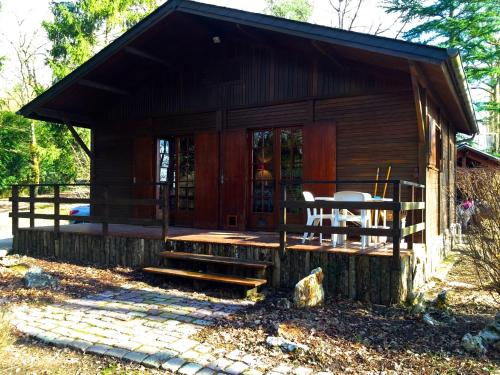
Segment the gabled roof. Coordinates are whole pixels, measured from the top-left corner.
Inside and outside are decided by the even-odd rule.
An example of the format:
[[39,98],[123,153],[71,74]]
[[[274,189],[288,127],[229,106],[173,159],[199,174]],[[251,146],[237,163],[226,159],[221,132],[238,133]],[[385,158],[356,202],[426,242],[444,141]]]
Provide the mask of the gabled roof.
[[468,144],[462,144],[457,147],[457,151],[459,152],[470,153],[477,155],[480,159],[484,159],[489,160],[495,163],[499,166],[500,166],[500,158],[486,152],[478,149]]
[[[448,106],[459,131],[471,134],[477,132],[477,126],[468,88],[458,51],[420,44],[301,22],[255,13],[185,0],[169,0],[74,71],[19,110],[19,114],[31,118],[64,123],[71,111],[52,108],[51,102],[61,98],[77,84],[97,87],[98,83],[86,80],[87,76],[93,73],[108,60],[122,58],[117,55],[125,50],[135,50],[134,43],[172,14],[179,13],[223,22],[227,22],[300,38],[308,39],[325,43],[352,51],[360,51],[369,57],[384,56],[420,63],[426,74],[433,75],[440,88],[439,94],[444,98],[443,102]],[[74,123],[85,125],[89,123],[84,113],[71,116]],[[126,90],[115,89],[115,94],[125,94]],[[103,89],[106,85],[100,85]],[[113,90],[112,86],[107,89]]]

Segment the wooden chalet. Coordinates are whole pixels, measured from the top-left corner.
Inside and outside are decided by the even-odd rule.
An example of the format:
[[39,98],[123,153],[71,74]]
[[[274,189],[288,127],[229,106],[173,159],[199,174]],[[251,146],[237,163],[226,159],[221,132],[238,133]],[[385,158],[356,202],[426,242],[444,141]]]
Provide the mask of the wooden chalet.
[[[319,265],[325,270],[325,286],[328,293],[379,303],[398,302],[428,278],[449,247],[447,232],[454,220],[454,174],[456,163],[455,133],[475,134],[477,128],[459,52],[189,1],[170,0],[104,49],[19,111],[23,116],[67,125],[78,140],[74,127],[91,128],[92,140],[90,150],[81,141],[91,160],[90,197],[76,199],[61,196],[64,186],[53,183],[53,196],[36,197],[36,186],[12,186],[14,249],[20,253],[83,262],[140,267],[165,275],[255,287],[265,284],[288,288]],[[306,208],[389,212],[386,226],[306,226]],[[381,196],[385,186],[385,201],[374,202],[303,201],[302,191],[329,197],[338,191],[352,190]],[[85,224],[64,225],[69,216],[60,210],[60,203],[89,203],[92,211]],[[36,202],[54,203],[54,215],[36,213]],[[326,239],[321,245],[317,237],[302,244],[302,232],[322,232]],[[348,242],[335,248],[329,239],[331,234],[348,234]],[[360,235],[386,237],[362,249]],[[54,226],[41,228],[34,225],[37,218],[54,219]],[[19,227],[19,218],[30,218],[30,226]],[[374,193],[376,170],[380,169],[378,191]],[[19,203],[28,202],[28,210],[19,210]]]
[[457,167],[468,168],[487,167],[490,168],[500,168],[500,158],[478,149],[467,144],[463,144],[457,147]]

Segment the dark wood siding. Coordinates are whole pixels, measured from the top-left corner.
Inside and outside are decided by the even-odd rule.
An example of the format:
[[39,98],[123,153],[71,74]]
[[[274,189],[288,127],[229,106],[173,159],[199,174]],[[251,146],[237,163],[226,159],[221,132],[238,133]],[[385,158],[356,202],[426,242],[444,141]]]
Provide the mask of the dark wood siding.
[[[245,209],[246,205],[248,180],[247,177],[247,156],[248,152],[247,145],[247,134],[244,128],[239,130],[224,131],[222,141],[221,154],[223,181],[221,188],[221,226],[230,229],[244,229],[246,224],[246,214]],[[230,222],[236,218],[236,223]]]
[[[131,184],[133,181],[133,167],[134,145],[133,138],[125,132],[121,132],[119,128],[109,127],[107,128],[95,128],[94,145],[95,160],[94,167],[94,182],[101,185],[92,191],[92,196],[97,197],[103,196],[102,184],[110,184],[109,189],[109,195],[117,198],[124,197],[130,197],[132,192],[131,187],[117,186],[114,184]],[[131,208],[124,206],[110,208],[110,215],[132,215]],[[99,207],[94,207],[96,213],[101,212]]]
[[195,205],[194,226],[202,228],[218,228],[218,217],[219,163],[219,137],[218,133],[214,131],[210,132],[204,131],[195,134],[195,171],[196,175],[195,192]]
[[[137,184],[134,188],[134,197],[139,198],[154,198],[155,194],[155,187],[149,183],[155,181],[156,153],[155,141],[152,136],[144,136],[134,138],[134,165],[133,163],[134,182]],[[135,208],[135,216],[143,218],[152,218],[155,214],[155,208],[152,206],[141,206]]]
[[[394,94],[371,95],[343,98],[337,98],[317,101],[315,108],[315,117],[317,121],[331,120],[335,122],[337,129],[337,179],[342,180],[369,179],[375,179],[377,168],[381,169],[381,176],[385,173],[387,166],[392,165],[391,178],[415,181],[418,173],[416,116],[411,91]],[[359,189],[359,186],[352,186],[353,189]],[[345,190],[350,186],[343,186]]]
[[198,61],[187,62],[181,71],[175,72],[161,71],[150,80],[143,83],[130,98],[123,99],[109,110],[110,120],[119,120],[131,118],[168,116],[174,113],[203,112],[224,108],[251,107],[314,97],[339,97],[391,91],[409,88],[409,77],[399,72],[353,63],[345,64],[340,68],[319,53],[306,55],[289,49],[274,50],[268,47],[249,44],[232,46],[231,52],[213,52]]
[[[303,151],[304,155],[303,166],[303,173],[304,179],[310,181],[314,180],[331,181],[336,180],[336,148],[337,144],[336,137],[336,127],[334,123],[330,121],[325,121],[308,124],[303,130]],[[312,184],[304,186],[304,189],[310,191],[316,196],[332,196],[335,191],[335,185],[331,184]]]

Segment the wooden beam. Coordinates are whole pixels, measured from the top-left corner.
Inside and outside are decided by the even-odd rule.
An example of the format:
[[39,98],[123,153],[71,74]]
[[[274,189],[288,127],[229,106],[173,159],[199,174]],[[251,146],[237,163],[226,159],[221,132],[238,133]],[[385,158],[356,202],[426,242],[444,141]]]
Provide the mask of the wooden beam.
[[319,51],[322,55],[326,56],[337,68],[343,69],[343,66],[332,52],[330,51],[318,41],[312,39],[311,43],[315,49]]
[[73,137],[80,146],[85,152],[91,161],[94,159],[94,153],[89,149],[85,143],[81,138],[72,125],[68,124],[66,124],[66,125],[70,131]]
[[426,138],[425,137],[425,120],[420,92],[420,86],[418,82],[418,78],[412,69],[410,69],[411,80],[413,92],[417,120],[418,134],[418,138],[420,143],[424,143]]
[[59,120],[62,122],[70,121],[74,123],[84,124],[89,125],[95,125],[99,121],[91,116],[83,114],[71,112],[57,110],[45,108],[38,108],[35,113],[40,116],[57,120]]
[[135,56],[137,56],[149,61],[159,64],[165,67],[171,67],[171,63],[170,65],[167,61],[154,55],[136,48],[132,47],[128,46],[130,47],[125,47],[124,51]]
[[78,81],[78,84],[88,87],[89,87],[116,94],[124,96],[130,96],[130,94],[128,91],[109,85],[89,80],[83,79],[82,79]]

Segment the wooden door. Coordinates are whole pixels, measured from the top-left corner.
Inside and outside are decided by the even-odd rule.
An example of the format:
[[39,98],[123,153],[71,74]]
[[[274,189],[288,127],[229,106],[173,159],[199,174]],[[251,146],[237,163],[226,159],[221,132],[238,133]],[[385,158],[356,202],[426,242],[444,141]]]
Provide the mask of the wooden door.
[[218,228],[219,194],[219,135],[216,131],[207,132],[198,132],[195,136],[195,161],[196,181],[195,185],[194,226],[198,228]]
[[[316,122],[305,126],[303,131],[304,153],[303,175],[305,180],[314,181],[330,181],[336,179],[336,128],[334,123],[330,122]],[[336,189],[335,184],[305,184],[304,189],[312,192],[314,196],[333,196]]]
[[195,145],[193,136],[180,136],[175,138],[175,146],[176,150],[175,157],[175,186],[174,207],[172,211],[174,225],[193,227],[194,220],[195,200],[195,188],[197,180],[195,172]]
[[[138,137],[134,139],[134,181],[136,184],[133,189],[133,196],[136,198],[149,198],[154,199],[155,195],[155,188],[152,184],[155,180],[155,168],[156,162],[155,149],[156,149],[153,137],[149,136],[142,137]],[[140,218],[153,218],[155,213],[155,206],[136,206],[134,209],[134,216]]]
[[222,134],[221,156],[221,162],[222,166],[220,180],[221,184],[220,205],[220,226],[225,229],[244,230],[246,225],[246,221],[247,181],[247,157],[248,151],[246,130],[242,129],[226,131]]

